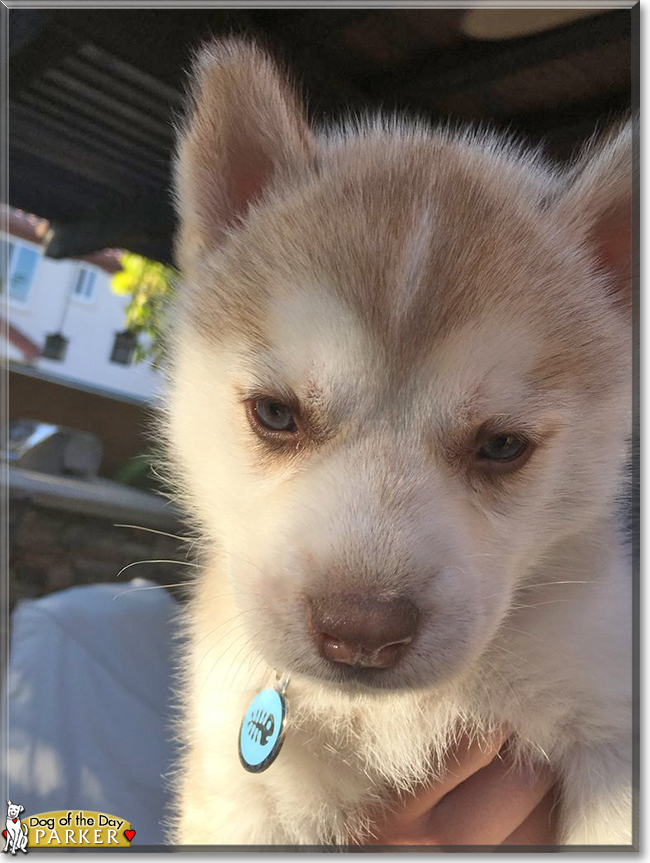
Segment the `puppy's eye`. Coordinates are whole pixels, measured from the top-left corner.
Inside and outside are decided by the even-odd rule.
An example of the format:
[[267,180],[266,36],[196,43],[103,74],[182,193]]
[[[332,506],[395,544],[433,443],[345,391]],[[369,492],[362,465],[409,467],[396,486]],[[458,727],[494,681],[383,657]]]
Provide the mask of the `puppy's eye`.
[[516,434],[505,433],[490,436],[483,443],[477,453],[478,459],[503,463],[512,462],[524,455],[527,450],[529,445],[527,440]]
[[291,433],[296,431],[297,427],[294,415],[290,408],[281,402],[271,399],[257,399],[251,402],[251,408],[252,418],[260,425],[264,428],[276,432],[284,432]]

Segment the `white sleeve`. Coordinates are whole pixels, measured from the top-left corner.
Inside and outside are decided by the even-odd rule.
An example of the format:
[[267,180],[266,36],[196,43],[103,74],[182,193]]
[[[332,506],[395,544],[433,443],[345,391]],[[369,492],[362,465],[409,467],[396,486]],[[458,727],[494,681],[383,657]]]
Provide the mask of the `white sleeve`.
[[33,600],[20,602],[11,618],[11,644],[7,686],[8,754],[6,783],[10,798],[25,805],[25,815],[56,810],[84,809],[104,812],[128,820],[137,832],[138,845],[163,843],[161,822],[169,794],[167,776],[174,762],[171,725],[171,660],[177,647],[175,619],[179,606],[166,590],[133,590],[152,585],[138,578],[124,586],[98,585],[76,587]]

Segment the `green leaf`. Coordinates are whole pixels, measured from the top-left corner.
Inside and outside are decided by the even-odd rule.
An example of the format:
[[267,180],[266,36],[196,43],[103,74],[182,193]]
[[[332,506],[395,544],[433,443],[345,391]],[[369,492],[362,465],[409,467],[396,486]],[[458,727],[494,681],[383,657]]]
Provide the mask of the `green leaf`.
[[177,274],[173,268],[126,251],[120,259],[122,269],[111,278],[111,288],[118,295],[131,296],[125,310],[125,326],[137,337],[142,334],[146,335],[145,344],[138,342],[134,355],[136,362],[149,361],[156,368],[162,360],[164,350],[163,337],[163,326],[168,304],[173,295]]

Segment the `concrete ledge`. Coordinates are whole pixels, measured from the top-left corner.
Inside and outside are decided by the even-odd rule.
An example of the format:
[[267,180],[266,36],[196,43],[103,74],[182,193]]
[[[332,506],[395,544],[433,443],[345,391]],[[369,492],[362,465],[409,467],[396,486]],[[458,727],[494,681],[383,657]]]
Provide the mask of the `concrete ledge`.
[[178,529],[181,520],[179,514],[165,498],[121,485],[105,479],[83,480],[56,476],[10,467],[7,471],[7,481],[10,498],[28,499],[41,506],[109,519],[118,522],[128,522],[165,530],[172,528]]

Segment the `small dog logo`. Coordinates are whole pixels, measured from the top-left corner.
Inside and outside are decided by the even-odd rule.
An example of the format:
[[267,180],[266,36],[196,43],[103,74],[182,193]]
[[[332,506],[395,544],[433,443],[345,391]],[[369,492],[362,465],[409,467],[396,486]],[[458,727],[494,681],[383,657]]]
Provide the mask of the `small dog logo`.
[[27,846],[28,842],[27,827],[21,823],[20,813],[24,811],[24,806],[18,804],[14,804],[9,800],[7,800],[8,810],[6,821],[6,829],[2,832],[6,838],[6,843],[3,852],[10,852],[15,855],[16,851],[20,850],[27,854]]

